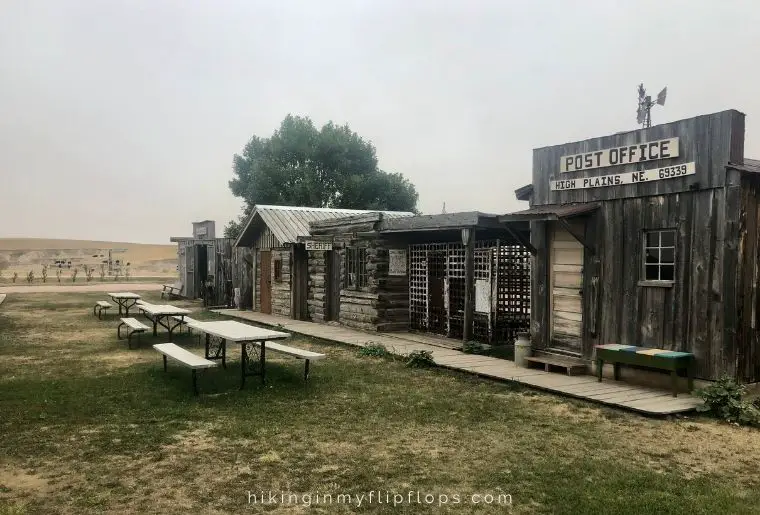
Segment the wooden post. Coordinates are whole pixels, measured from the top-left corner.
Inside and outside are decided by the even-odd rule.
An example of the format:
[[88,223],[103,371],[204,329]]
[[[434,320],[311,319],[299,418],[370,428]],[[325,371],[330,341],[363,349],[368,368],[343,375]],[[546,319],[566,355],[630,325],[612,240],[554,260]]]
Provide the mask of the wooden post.
[[475,228],[462,229],[462,241],[465,248],[465,291],[464,314],[463,341],[467,342],[472,339],[473,326],[474,304],[474,256]]

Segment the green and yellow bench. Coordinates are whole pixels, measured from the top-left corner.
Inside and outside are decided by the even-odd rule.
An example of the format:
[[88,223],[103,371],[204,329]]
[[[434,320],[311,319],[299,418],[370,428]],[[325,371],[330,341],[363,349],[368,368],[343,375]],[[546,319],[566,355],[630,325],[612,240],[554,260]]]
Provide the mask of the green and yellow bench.
[[679,371],[684,370],[688,378],[688,392],[693,391],[694,368],[695,358],[692,353],[665,350],[661,349],[616,344],[596,345],[597,378],[602,382],[602,370],[605,362],[613,364],[614,374],[614,379],[619,381],[620,373],[620,364],[646,367],[670,371],[672,381],[673,397],[677,397],[677,380]]

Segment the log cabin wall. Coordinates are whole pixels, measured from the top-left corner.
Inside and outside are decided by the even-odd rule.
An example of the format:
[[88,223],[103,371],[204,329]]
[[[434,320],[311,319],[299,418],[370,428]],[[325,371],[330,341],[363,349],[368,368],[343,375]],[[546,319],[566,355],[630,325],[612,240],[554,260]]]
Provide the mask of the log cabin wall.
[[291,249],[287,248],[271,249],[271,272],[272,298],[272,314],[285,317],[291,317],[291,280],[292,276],[291,272],[292,268]]
[[[382,217],[377,212],[331,221],[325,221],[312,225],[312,234],[314,238],[332,242],[332,259],[336,259],[340,272],[338,322],[346,326],[369,331],[381,331],[404,330],[408,329],[408,276],[389,276],[389,248],[406,249],[406,243],[395,243],[379,239],[376,227]],[[324,321],[328,310],[329,252],[317,252],[309,251],[309,282],[308,305],[310,320]],[[362,274],[365,278],[357,285],[348,280],[348,273],[355,273],[356,261],[347,270],[347,260],[362,255]]]
[[[591,249],[583,254],[581,356],[591,360],[595,344],[618,343],[693,352],[697,359],[697,378],[714,380],[725,374],[748,380],[760,380],[756,337],[758,233],[757,183],[739,179],[739,173],[727,171],[728,163],[743,163],[744,114],[731,110],[620,134],[534,150],[532,206],[595,203],[600,207],[591,215],[584,218],[583,234]],[[552,286],[550,282],[550,256],[551,222],[535,221],[531,223],[531,241],[537,251],[531,277],[531,332],[535,349],[551,348],[550,317]],[[673,138],[679,138],[679,157],[560,174],[560,160],[565,156]],[[630,184],[552,191],[552,181],[589,178],[694,163],[694,175]],[[675,230],[675,273],[671,283],[645,280],[645,231]]]

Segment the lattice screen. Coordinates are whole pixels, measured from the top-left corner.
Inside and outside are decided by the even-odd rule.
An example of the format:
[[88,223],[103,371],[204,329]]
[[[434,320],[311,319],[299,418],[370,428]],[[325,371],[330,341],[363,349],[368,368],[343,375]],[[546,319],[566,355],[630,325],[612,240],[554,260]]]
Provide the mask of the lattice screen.
[[[432,332],[455,338],[461,338],[463,331],[465,287],[465,247],[458,243],[412,244],[409,249],[410,259],[410,324],[413,329]],[[490,313],[475,313],[473,324],[473,336],[479,340],[512,343],[518,332],[529,328],[530,300],[530,255],[522,246],[500,245],[500,241],[477,241],[475,245],[474,266],[474,281],[487,280],[491,286],[491,292],[496,298],[492,300]]]

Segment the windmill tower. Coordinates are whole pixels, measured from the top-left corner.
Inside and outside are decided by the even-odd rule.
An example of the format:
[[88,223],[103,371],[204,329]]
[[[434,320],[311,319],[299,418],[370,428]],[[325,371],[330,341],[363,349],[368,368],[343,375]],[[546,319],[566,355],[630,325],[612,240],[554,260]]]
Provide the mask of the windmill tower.
[[639,84],[638,89],[638,98],[637,121],[638,124],[642,125],[642,128],[647,128],[651,127],[651,108],[655,105],[665,105],[667,91],[667,87],[663,88],[658,94],[656,100],[652,101],[651,96],[647,95],[646,91],[642,84]]

